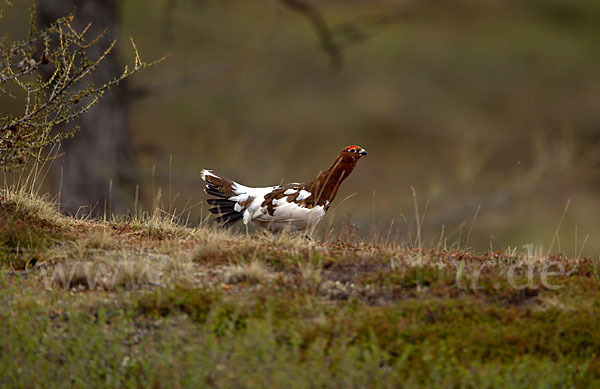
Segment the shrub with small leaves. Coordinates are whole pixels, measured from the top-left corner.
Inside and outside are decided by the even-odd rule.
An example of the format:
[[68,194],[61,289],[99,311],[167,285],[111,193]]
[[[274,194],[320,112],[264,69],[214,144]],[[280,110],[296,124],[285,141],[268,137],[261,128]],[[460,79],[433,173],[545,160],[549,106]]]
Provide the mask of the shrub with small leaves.
[[[98,45],[105,34],[106,30],[97,36],[87,37],[90,25],[79,31],[73,27],[74,16],[70,15],[59,19],[43,30],[35,29],[35,8],[31,8],[29,36],[26,40],[16,41],[7,36],[0,38],[0,98],[11,98],[20,103],[21,111],[17,115],[0,112],[0,169],[10,169],[27,163],[43,161],[48,158],[47,149],[57,145],[66,138],[73,136],[78,128],[74,127],[57,132],[56,127],[61,124],[67,124],[93,107],[107,90],[133,74],[164,59],[149,63],[142,61],[132,38],[131,43],[135,56],[135,61],[132,67],[125,66],[121,73],[102,85],[94,85],[89,77],[112,51],[116,41],[111,42],[96,59],[89,56],[90,48]],[[43,77],[40,71],[42,67],[48,67],[43,71],[50,77]]]

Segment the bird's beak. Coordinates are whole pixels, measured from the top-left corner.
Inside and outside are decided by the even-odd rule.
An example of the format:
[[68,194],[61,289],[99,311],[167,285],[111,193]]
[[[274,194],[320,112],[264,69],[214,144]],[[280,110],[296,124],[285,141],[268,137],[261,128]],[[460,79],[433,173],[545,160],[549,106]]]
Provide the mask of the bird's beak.
[[359,152],[359,155],[362,156],[366,156],[368,153],[365,149],[361,149]]

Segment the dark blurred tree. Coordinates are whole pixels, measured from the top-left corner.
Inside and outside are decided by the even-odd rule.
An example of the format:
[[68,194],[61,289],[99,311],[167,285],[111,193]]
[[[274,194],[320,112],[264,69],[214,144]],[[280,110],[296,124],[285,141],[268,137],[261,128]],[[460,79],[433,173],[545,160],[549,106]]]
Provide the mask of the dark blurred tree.
[[[53,182],[56,189],[61,191],[62,209],[69,213],[76,213],[80,207],[90,205],[94,210],[93,214],[97,215],[103,213],[105,204],[110,204],[113,212],[122,212],[130,208],[135,186],[140,181],[132,148],[128,119],[129,109],[129,99],[126,81],[121,83],[105,93],[102,99],[90,112],[74,120],[81,130],[77,136],[64,142],[61,151],[66,154],[55,162],[53,168]],[[57,19],[71,13],[75,16],[74,27],[80,30],[89,25],[88,35],[96,36],[106,29],[106,33],[100,42],[89,49],[89,56],[100,57],[108,45],[115,40],[118,28],[118,16],[119,0],[38,0],[38,22],[41,27],[45,27]],[[121,69],[116,50],[112,50],[94,72],[90,76],[90,81],[95,85],[101,85],[112,79]]]

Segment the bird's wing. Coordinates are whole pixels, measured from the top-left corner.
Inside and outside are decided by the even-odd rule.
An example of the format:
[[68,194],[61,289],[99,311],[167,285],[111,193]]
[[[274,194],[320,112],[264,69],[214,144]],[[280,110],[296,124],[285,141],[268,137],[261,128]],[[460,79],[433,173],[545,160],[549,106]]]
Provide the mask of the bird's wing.
[[251,221],[269,229],[278,231],[287,228],[291,230],[298,230],[305,229],[317,223],[325,214],[326,208],[320,205],[316,205],[313,199],[315,198],[302,184],[294,183],[277,187],[265,194],[258,207],[258,196],[254,203],[256,207],[251,215]]

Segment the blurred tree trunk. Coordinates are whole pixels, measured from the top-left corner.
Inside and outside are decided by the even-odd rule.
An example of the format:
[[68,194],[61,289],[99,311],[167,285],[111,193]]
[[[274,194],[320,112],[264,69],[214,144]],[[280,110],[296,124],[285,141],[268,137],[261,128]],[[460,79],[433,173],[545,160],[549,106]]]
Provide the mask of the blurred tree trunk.
[[[114,213],[121,213],[131,207],[135,184],[139,182],[132,149],[128,119],[129,103],[126,81],[106,92],[97,104],[88,112],[74,122],[81,129],[74,137],[64,142],[60,150],[65,154],[53,162],[52,170],[53,184],[57,191],[61,190],[61,209],[68,213],[75,213],[83,206],[92,206],[94,215],[102,215],[106,204]],[[60,17],[74,12],[77,29],[81,29],[91,22],[91,26],[86,36],[96,36],[107,28],[107,33],[100,44],[93,46],[97,52],[92,55],[97,58],[116,37],[117,31],[119,0],[38,0],[38,20],[41,26],[45,26]],[[122,72],[115,50],[108,57],[91,76],[95,85],[99,86]]]

